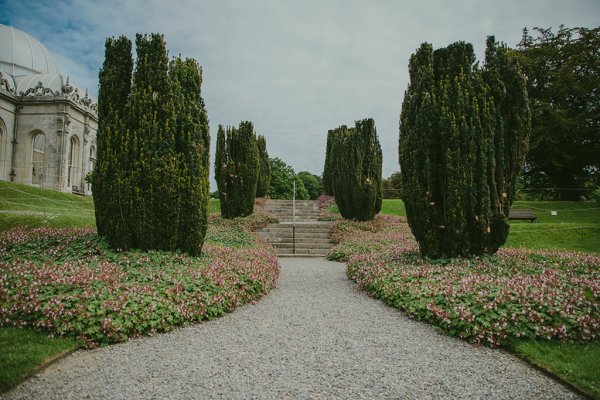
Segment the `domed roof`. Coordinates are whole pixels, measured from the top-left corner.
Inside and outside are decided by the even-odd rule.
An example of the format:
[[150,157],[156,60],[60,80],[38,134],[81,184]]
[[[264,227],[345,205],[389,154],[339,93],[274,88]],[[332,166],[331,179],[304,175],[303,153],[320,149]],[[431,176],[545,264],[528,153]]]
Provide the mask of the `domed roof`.
[[60,70],[52,55],[46,47],[33,37],[22,31],[2,24],[0,24],[0,70],[13,76],[17,76],[37,74],[60,74]]

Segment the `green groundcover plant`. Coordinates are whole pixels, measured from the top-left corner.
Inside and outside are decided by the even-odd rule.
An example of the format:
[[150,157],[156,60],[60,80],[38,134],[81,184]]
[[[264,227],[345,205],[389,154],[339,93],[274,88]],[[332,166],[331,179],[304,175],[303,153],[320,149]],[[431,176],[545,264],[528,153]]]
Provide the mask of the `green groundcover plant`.
[[104,239],[98,237],[93,229],[19,228],[4,232],[0,237],[0,326],[29,327],[49,332],[54,336],[79,338],[89,347],[118,342],[144,334],[167,331],[191,322],[215,318],[245,303],[256,301],[274,287],[279,274],[276,252],[250,231],[267,223],[269,218],[263,214],[258,216],[226,221],[214,216],[210,224],[202,256],[194,257],[181,252],[149,251],[118,252],[111,249]]
[[422,257],[404,219],[393,216],[378,216],[374,221],[366,222],[336,221],[332,231],[334,240],[338,243],[330,252],[329,259],[346,261],[348,276],[373,295],[387,303],[404,311],[413,318],[430,322],[452,336],[457,336],[477,344],[499,346],[509,338],[541,339],[579,342],[597,340],[600,333],[600,256],[593,254],[569,252],[503,249],[496,254],[477,257],[434,260]]

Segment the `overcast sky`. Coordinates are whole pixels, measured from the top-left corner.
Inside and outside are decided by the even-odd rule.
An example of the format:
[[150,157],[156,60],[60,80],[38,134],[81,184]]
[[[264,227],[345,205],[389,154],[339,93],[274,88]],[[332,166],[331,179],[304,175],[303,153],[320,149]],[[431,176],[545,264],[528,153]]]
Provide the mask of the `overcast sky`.
[[120,1],[0,0],[0,22],[25,31],[40,40],[55,56],[63,73],[71,76],[71,82],[96,96],[98,71],[103,61],[105,38],[124,34],[133,40],[135,33],[164,33],[170,54],[196,58],[203,68],[202,94],[209,115],[213,149],[218,125],[238,125],[243,119],[252,121],[258,134],[265,135],[270,156],[281,158],[298,172],[306,170],[318,175],[322,173],[327,130],[344,124],[353,125],[355,120],[371,117],[375,120],[383,152],[383,176],[388,176],[399,169],[397,151],[399,116],[404,93],[408,84],[407,60],[423,41],[431,42],[436,49],[462,39],[474,44],[479,60],[483,55],[486,36],[492,34],[512,47],[519,42],[523,27],[600,26],[600,0],[484,0],[438,1],[368,0],[256,0],[174,1],[156,0]]

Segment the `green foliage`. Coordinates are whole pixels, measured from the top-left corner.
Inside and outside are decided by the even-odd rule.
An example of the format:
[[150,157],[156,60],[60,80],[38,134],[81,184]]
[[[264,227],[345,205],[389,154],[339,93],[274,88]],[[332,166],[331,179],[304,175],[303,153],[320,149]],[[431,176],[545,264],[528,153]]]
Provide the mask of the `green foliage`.
[[220,124],[217,136],[217,146],[215,160],[215,176],[219,192],[222,217],[229,219],[252,214],[256,195],[260,164],[259,154],[256,137],[252,122],[240,122],[239,129],[227,126],[227,132]]
[[126,233],[128,222],[125,216],[131,212],[131,201],[130,196],[131,190],[128,186],[128,181],[130,137],[128,129],[127,112],[131,87],[133,65],[131,41],[122,35],[118,38],[107,38],[105,45],[105,59],[99,74],[97,147],[97,163],[92,175],[97,230],[100,235],[107,235],[113,238],[113,242],[127,242]]
[[514,198],[516,178],[522,164],[529,132],[529,110],[524,77],[515,58],[511,56],[507,48],[496,43],[492,36],[487,40],[486,63],[483,70],[476,65],[472,45],[462,41],[435,51],[425,42],[411,58],[409,68],[411,81],[402,106],[399,150],[403,185],[403,197],[409,222],[422,254],[435,258],[444,258],[496,252],[508,236],[508,213]]
[[381,183],[382,167],[382,154],[373,119],[364,119],[355,123],[355,128],[348,128],[344,125],[330,132],[332,140],[330,153],[333,176],[335,199],[343,218],[364,221],[372,219],[381,210],[382,198],[382,187]]
[[592,29],[582,28],[566,28],[562,25],[555,34],[551,29],[534,28],[537,37],[532,37],[528,30],[524,30],[517,54],[527,77],[527,85],[532,111],[532,129],[530,147],[527,157],[527,167],[525,171],[527,175],[543,173],[558,190],[558,200],[578,200],[579,196],[585,193],[585,183],[597,177],[600,164],[600,141],[598,137],[598,128],[600,124],[600,93],[597,88],[600,87],[600,27]]
[[88,347],[124,341],[133,336],[164,331],[196,321],[215,318],[245,303],[255,301],[271,289],[277,280],[279,269],[275,252],[247,227],[265,226],[265,217],[261,216],[253,219],[225,220],[213,217],[207,234],[204,254],[200,257],[178,252],[132,250],[128,252],[117,252],[110,248],[102,237],[96,236],[92,229],[15,229],[0,235],[0,255],[5,263],[0,289],[5,296],[0,297],[0,315],[3,326],[27,327],[45,331],[58,336],[82,339]]
[[308,198],[312,200],[317,200],[320,195],[324,194],[323,185],[322,179],[318,176],[312,174],[306,171],[302,171],[297,174],[298,179],[306,190],[308,194]]
[[207,228],[210,192],[209,175],[210,136],[208,118],[201,95],[201,85],[202,81],[201,68],[194,59],[183,60],[176,58],[170,62],[170,76],[173,86],[176,113],[175,128],[176,173],[178,177],[176,182],[177,198],[177,212],[179,219],[178,239],[177,248],[183,249],[191,254],[200,254]]
[[309,199],[309,194],[307,190],[304,186],[303,180],[298,177],[292,167],[287,164],[282,160],[278,158],[270,158],[269,160],[271,168],[271,182],[269,190],[269,196],[273,199],[292,199],[293,195],[293,185],[296,181],[296,199],[303,200]]
[[333,161],[334,157],[332,153],[333,136],[335,135],[334,130],[329,130],[327,137],[326,151],[324,169],[322,176],[323,176],[323,185],[325,194],[330,196],[334,196],[334,190]]
[[394,172],[390,177],[386,179],[382,179],[382,183],[383,197],[385,199],[400,199],[402,191],[402,174],[399,172]]
[[98,146],[98,166],[92,178],[94,190],[98,231],[114,248],[127,249],[132,248],[172,250],[178,248],[193,254],[200,254],[206,230],[209,186],[208,179],[209,136],[208,119],[200,93],[201,77],[200,68],[194,60],[176,58],[169,64],[164,37],[158,34],[148,36],[137,34],[136,39],[137,63],[132,77],[131,43],[127,38],[107,39],[105,62],[100,73]]
[[259,173],[258,177],[256,193],[256,197],[265,197],[268,193],[270,185],[271,175],[271,169],[269,161],[269,157],[266,146],[266,140],[264,136],[258,135],[257,141],[257,145],[259,156]]

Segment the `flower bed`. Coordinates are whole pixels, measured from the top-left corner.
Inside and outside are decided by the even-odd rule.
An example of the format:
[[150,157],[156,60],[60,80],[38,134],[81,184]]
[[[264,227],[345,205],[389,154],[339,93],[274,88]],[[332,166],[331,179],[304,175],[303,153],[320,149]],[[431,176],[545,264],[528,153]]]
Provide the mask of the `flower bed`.
[[265,223],[260,216],[229,221],[211,218],[202,257],[192,257],[179,252],[149,251],[114,252],[90,229],[17,229],[4,233],[0,238],[0,325],[27,326],[46,330],[55,335],[77,337],[83,340],[88,347],[121,341],[143,334],[166,331],[191,322],[215,318],[245,303],[256,301],[274,287],[280,272],[275,250],[248,229]]
[[600,337],[600,256],[590,254],[549,251],[534,251],[503,249],[496,255],[464,259],[434,260],[422,258],[406,223],[400,217],[377,217],[375,221],[361,223],[346,221],[337,222],[333,229],[333,237],[338,243],[331,251],[329,258],[346,261],[348,276],[373,295],[387,303],[404,311],[413,318],[430,322],[449,334],[463,338],[475,343],[497,346],[509,338],[536,338],[578,341],[591,341]]

